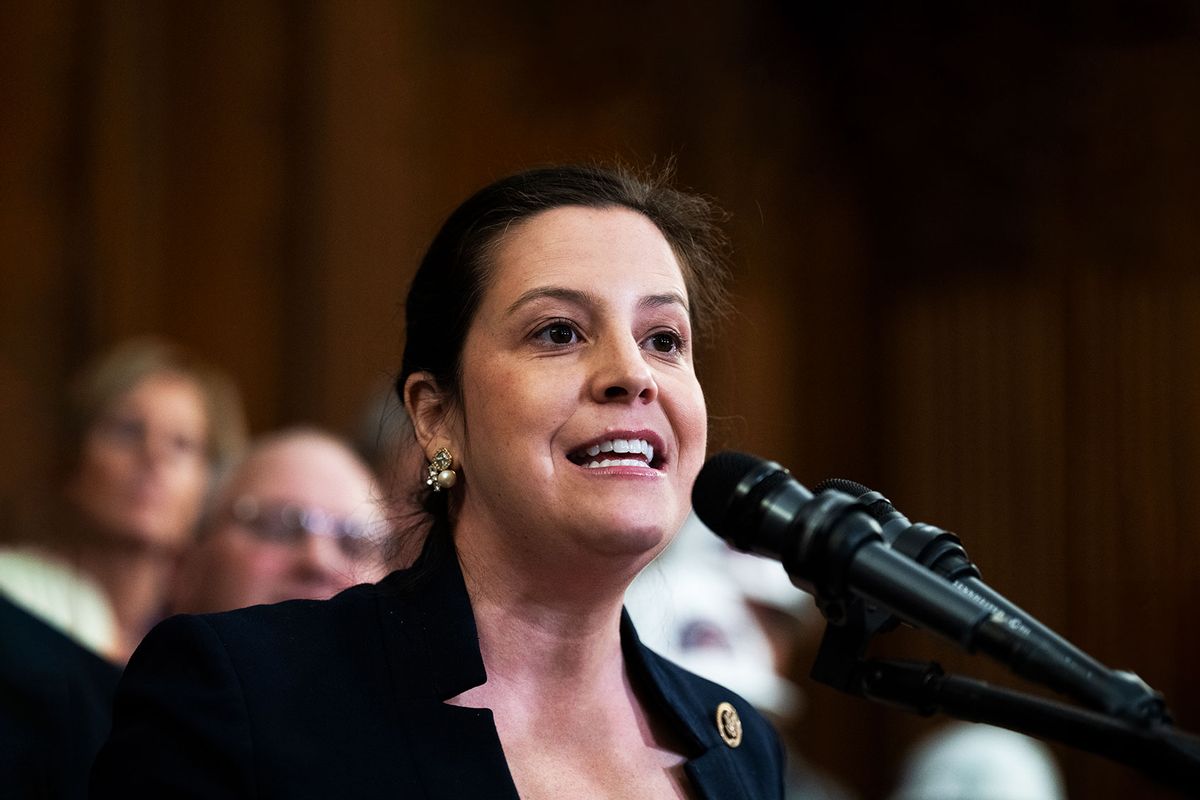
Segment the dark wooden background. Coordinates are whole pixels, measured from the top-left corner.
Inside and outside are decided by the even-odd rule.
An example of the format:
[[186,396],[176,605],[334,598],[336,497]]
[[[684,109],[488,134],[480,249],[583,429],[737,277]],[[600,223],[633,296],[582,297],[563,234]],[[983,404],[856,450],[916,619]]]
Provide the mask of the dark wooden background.
[[[0,235],[0,526],[11,535],[61,436],[53,411],[67,376],[98,350],[133,333],[165,333],[228,368],[243,386],[254,431],[305,420],[347,430],[400,359],[403,293],[423,245],[455,202],[489,179],[532,164],[583,158],[676,159],[681,182],[717,197],[734,217],[737,312],[702,364],[715,417],[713,447],[735,447],[780,460],[808,485],[837,474],[882,489],[910,516],[959,531],[989,582],[1106,663],[1135,670],[1166,695],[1181,727],[1200,730],[1195,611],[1200,605],[1200,544],[1195,499],[1200,481],[1200,16],[1189,2],[1053,4],[1056,10],[961,10],[955,5],[905,4],[902,12],[853,3],[653,2],[595,4],[564,10],[561,3],[332,2],[47,2],[6,3],[0,28]],[[934,723],[808,685],[810,712],[799,734],[806,754],[868,798],[885,796],[906,745]],[[1058,747],[1073,797],[1160,797],[1159,791],[1132,770]],[[1017,686],[1003,671],[901,632],[893,649]]]

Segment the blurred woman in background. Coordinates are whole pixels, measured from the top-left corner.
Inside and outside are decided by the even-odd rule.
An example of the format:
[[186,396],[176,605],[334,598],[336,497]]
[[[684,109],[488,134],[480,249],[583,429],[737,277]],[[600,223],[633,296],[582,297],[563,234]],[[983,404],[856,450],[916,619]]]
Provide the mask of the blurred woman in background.
[[26,532],[21,545],[0,549],[0,784],[6,797],[85,797],[88,772],[97,749],[111,726],[111,705],[121,665],[149,627],[159,619],[178,556],[191,539],[201,504],[216,471],[243,446],[245,427],[237,393],[228,379],[163,342],[149,339],[126,342],[89,367],[72,386],[67,405],[67,446],[52,504],[33,531]]
[[0,551],[0,594],[95,652],[121,664],[161,614],[166,589],[180,553],[193,534],[203,500],[218,469],[241,451],[247,434],[238,392],[225,374],[195,360],[176,346],[154,339],[137,339],[121,344],[84,370],[70,389],[66,411],[66,447],[61,462],[59,501],[21,547]]

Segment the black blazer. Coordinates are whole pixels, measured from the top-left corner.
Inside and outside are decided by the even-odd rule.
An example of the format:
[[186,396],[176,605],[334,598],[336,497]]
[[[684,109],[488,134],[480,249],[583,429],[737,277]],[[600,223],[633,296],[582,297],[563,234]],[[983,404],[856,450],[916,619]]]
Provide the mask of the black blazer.
[[[518,798],[490,711],[446,705],[444,701],[486,681],[474,619],[457,559],[452,555],[433,566],[415,590],[410,572],[397,572],[375,585],[356,586],[327,601],[294,601],[213,615],[172,617],[155,628],[133,655],[118,689],[112,733],[92,772],[93,797],[252,798],[384,797],[399,800],[406,798]],[[783,754],[775,730],[741,698],[666,661],[640,644],[627,614],[622,617],[622,640],[626,661],[691,749],[685,770],[702,796],[715,800],[783,798]],[[744,736],[736,748],[725,743],[717,728],[717,707],[730,702],[740,719]]]
[[110,708],[121,670],[7,599],[0,597],[0,796],[24,798],[85,798],[89,771],[94,756],[110,730]]

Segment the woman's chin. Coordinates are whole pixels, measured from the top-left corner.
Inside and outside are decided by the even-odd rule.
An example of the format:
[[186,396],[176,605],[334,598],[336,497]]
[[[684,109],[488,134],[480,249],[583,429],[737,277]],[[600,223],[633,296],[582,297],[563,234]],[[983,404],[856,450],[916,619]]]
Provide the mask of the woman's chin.
[[105,521],[100,527],[106,530],[111,540],[124,546],[138,549],[175,551],[185,546],[190,538],[190,531],[176,522],[164,520],[160,514],[128,514]]
[[651,521],[643,519],[611,521],[606,525],[597,527],[590,532],[588,537],[593,550],[602,555],[618,557],[622,556],[634,559],[643,559],[647,562],[657,556],[673,540],[675,528],[661,521]]

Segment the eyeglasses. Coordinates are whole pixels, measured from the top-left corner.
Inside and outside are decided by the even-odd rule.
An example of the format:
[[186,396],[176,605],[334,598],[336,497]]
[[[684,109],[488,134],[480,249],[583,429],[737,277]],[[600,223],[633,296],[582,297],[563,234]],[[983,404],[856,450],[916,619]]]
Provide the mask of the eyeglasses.
[[233,519],[261,540],[294,546],[302,543],[309,534],[333,538],[343,554],[350,558],[361,559],[370,554],[380,543],[389,528],[383,519],[366,522],[336,516],[320,508],[286,504],[261,503],[255,496],[243,495],[234,502],[230,512]]

